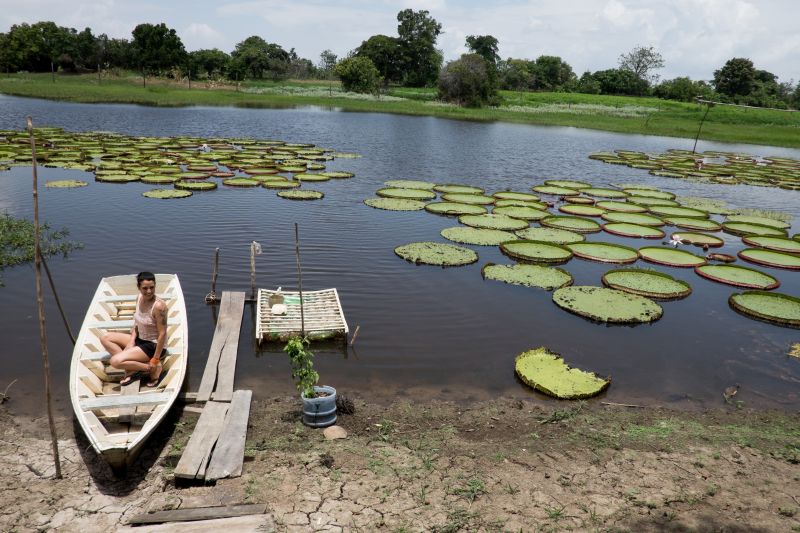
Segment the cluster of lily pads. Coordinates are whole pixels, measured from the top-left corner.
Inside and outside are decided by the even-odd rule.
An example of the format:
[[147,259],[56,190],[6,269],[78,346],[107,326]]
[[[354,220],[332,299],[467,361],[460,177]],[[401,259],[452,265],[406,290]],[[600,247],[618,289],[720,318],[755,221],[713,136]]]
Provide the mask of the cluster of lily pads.
[[696,153],[686,150],[673,149],[661,154],[649,154],[641,152],[622,150],[590,154],[589,158],[612,164],[625,165],[629,167],[648,170],[652,175],[673,178],[681,178],[721,184],[745,184],[796,190],[800,190],[800,161],[783,157],[759,157],[741,153],[714,151]]
[[[324,197],[323,192],[302,188],[303,184],[353,177],[351,172],[326,171],[325,163],[336,158],[350,158],[358,155],[316,147],[312,144],[289,143],[278,140],[259,140],[240,138],[156,137],[136,137],[106,132],[67,132],[60,128],[36,128],[34,132],[37,162],[44,166],[92,172],[97,182],[118,183],[140,182],[171,187],[160,187],[143,193],[144,197],[164,199],[184,198],[196,191],[208,191],[218,188],[217,178],[227,187],[261,187],[278,190],[279,197],[296,200],[314,200]],[[7,170],[12,166],[26,166],[31,164],[30,139],[26,131],[0,131],[0,170]],[[46,183],[47,187],[81,187],[89,184],[81,180],[53,180]]]

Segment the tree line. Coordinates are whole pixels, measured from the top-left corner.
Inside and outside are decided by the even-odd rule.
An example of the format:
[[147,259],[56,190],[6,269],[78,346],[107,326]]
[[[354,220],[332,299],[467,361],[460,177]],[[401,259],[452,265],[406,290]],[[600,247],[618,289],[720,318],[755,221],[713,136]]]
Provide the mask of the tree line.
[[759,69],[748,58],[732,58],[714,72],[713,80],[705,81],[681,77],[660,81],[657,73],[666,63],[655,47],[638,46],[620,56],[616,67],[577,75],[569,64],[559,56],[542,55],[535,59],[513,58],[501,59],[498,53],[499,41],[491,35],[471,35],[466,38],[467,54],[444,64],[442,51],[435,47],[443,26],[425,10],[404,9],[397,14],[397,36],[372,35],[341,60],[330,50],[323,51],[316,63],[259,36],[251,36],[238,43],[230,53],[215,49],[205,49],[187,52],[177,32],[163,24],[138,24],[132,32],[131,39],[111,38],[104,34],[95,36],[89,27],[80,32],[48,22],[13,25],[7,33],[0,33],[0,70],[7,72],[30,71],[88,72],[111,69],[139,70],[143,76],[158,75],[180,78],[226,80],[308,78],[339,78],[345,90],[376,93],[390,85],[410,87],[438,87],[439,98],[467,106],[494,104],[501,102],[499,90],[573,92],[595,94],[649,96],[682,101],[692,101],[699,97],[724,102],[774,108],[800,108],[800,85],[779,80],[773,73]]

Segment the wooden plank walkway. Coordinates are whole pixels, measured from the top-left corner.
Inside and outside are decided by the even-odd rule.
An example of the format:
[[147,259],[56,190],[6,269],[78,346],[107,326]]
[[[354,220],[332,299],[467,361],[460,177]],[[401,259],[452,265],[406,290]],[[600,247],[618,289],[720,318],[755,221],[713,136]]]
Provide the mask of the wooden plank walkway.
[[221,300],[220,312],[216,326],[204,373],[199,387],[197,401],[210,401],[213,391],[215,400],[230,401],[232,397],[237,351],[245,298],[245,292],[223,292]]
[[221,433],[208,466],[204,480],[209,481],[227,477],[237,477],[241,476],[252,392],[248,390],[239,390],[234,393]]
[[230,404],[222,402],[207,402],[183,453],[175,469],[174,474],[176,478],[193,479],[204,479],[207,464],[224,424],[226,414]]

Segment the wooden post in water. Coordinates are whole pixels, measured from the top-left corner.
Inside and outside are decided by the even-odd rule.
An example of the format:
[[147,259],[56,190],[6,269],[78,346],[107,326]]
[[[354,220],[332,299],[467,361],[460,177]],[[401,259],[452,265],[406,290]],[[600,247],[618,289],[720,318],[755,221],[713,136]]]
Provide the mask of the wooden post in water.
[[211,294],[216,297],[216,284],[218,276],[219,258],[220,247],[215,247],[215,253],[213,266],[212,281]]
[[255,299],[256,291],[256,277],[255,262],[256,246],[256,242],[252,241],[250,247],[250,268],[251,286],[251,290],[250,299],[253,300]]
[[301,320],[301,337],[305,337],[304,308],[302,286],[302,276],[300,256],[299,231],[298,223],[295,222],[295,230],[296,252],[296,257],[298,272],[298,281],[300,302]]
[[706,112],[701,120],[696,136],[693,148],[693,153],[696,153],[696,148],[700,133],[704,122],[713,104],[708,102],[706,103],[707,107]]
[[32,117],[27,116],[27,127],[30,139],[32,154],[34,226],[35,272],[38,314],[40,329],[40,341],[43,359],[45,383],[46,404],[53,451],[53,455],[55,467],[55,479],[62,479],[56,430],[52,410],[50,386],[49,359],[48,355],[43,296],[41,277],[41,265],[42,261],[40,237],[38,200],[38,185],[35,142],[33,131]]
[[42,256],[41,259],[43,265],[56,303],[68,334],[71,340],[73,345],[75,345],[76,341],[71,329],[57,293],[52,276],[44,256]]

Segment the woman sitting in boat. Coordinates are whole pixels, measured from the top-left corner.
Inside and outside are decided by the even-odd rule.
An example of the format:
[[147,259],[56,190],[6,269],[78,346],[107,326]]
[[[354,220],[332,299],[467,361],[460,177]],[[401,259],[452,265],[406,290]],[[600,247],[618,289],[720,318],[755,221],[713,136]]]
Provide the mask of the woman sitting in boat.
[[111,356],[110,366],[125,370],[125,377],[120,381],[120,385],[127,385],[140,373],[147,372],[149,376],[148,387],[152,387],[158,384],[163,369],[160,358],[166,343],[167,331],[167,307],[164,301],[156,297],[155,288],[155,274],[148,272],[142,272],[137,275],[137,286],[140,293],[137,299],[133,328],[130,333],[110,332],[101,337],[101,343]]

